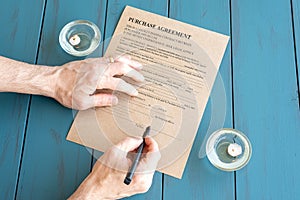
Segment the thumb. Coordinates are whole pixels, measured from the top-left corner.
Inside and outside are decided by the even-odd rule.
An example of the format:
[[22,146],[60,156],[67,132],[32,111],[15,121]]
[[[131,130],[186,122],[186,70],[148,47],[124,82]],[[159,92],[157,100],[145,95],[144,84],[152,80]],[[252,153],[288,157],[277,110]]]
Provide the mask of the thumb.
[[97,107],[110,106],[118,104],[118,98],[115,96],[111,94],[106,94],[98,93],[100,94],[96,94],[90,97],[93,98],[94,107]]

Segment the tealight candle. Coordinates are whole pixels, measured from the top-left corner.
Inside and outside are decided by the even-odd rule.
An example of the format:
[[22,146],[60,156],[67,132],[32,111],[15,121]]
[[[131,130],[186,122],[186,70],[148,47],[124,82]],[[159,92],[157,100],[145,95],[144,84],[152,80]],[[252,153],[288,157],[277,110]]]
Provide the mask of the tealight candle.
[[206,146],[206,150],[207,156],[210,162],[216,167],[222,170],[227,171],[235,171],[240,169],[244,167],[249,161],[251,157],[252,151],[251,143],[247,137],[241,132],[237,130],[228,128],[224,128],[217,130],[211,134],[207,141]]
[[[65,25],[60,32],[59,39],[59,41],[60,45],[65,52],[73,56],[84,57],[82,56],[87,56],[94,52],[98,47],[100,43],[101,39],[101,33],[98,27],[93,23],[89,21],[83,20],[75,20]],[[98,53],[100,52],[95,52],[95,56]]]
[[80,44],[81,40],[79,36],[76,34],[74,35],[69,38],[69,42],[72,46],[76,46],[76,45]]
[[231,145],[230,143],[227,149],[227,152],[230,156],[235,157],[236,157],[242,154],[242,148],[239,144],[235,143],[231,143]]

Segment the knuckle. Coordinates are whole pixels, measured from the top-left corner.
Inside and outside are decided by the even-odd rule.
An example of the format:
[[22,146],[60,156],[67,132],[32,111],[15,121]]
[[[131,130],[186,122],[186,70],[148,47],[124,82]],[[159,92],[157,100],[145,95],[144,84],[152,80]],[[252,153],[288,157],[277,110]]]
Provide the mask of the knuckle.
[[83,60],[80,64],[80,68],[81,72],[86,70],[87,69],[91,68],[93,66],[90,61],[86,60]]
[[107,98],[105,96],[101,96],[103,97],[100,97],[95,100],[97,102],[94,102],[98,105],[106,105],[108,102]]
[[83,101],[77,101],[73,103],[75,108],[77,108],[79,110],[84,110],[88,108],[87,104]]
[[101,76],[98,80],[98,85],[99,87],[103,87],[107,84],[106,83],[112,82],[111,81],[110,77],[109,77],[105,75],[103,76]]
[[126,68],[129,66],[127,64],[119,61],[115,63],[115,68],[116,72],[122,73],[126,72]]

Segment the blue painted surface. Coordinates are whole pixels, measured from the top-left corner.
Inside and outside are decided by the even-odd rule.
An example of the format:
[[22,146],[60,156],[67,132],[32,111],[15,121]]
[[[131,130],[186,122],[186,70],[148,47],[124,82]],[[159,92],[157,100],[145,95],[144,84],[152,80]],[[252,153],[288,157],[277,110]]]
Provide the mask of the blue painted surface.
[[[29,95],[2,93],[0,96],[0,199],[11,200],[9,199],[14,199],[16,189],[22,149],[29,101]],[[11,0],[9,1],[1,1],[0,12],[0,55],[28,62],[33,63],[35,62],[36,53],[40,32],[44,1],[35,2],[31,0],[27,1]],[[33,25],[31,29],[26,26],[29,24]],[[33,4],[30,7],[26,4]]]
[[300,193],[299,154],[300,148],[299,144],[300,128],[300,116],[297,97],[297,80],[295,72],[295,64],[293,36],[289,1],[274,0],[270,1],[266,0],[241,1],[234,0],[232,5],[233,51],[234,106],[235,126],[249,136],[253,147],[253,154],[250,163],[243,169],[237,172],[237,199],[299,199]]
[[294,28],[295,46],[296,52],[297,68],[296,70],[298,74],[298,91],[299,109],[300,109],[300,73],[300,66],[299,68],[300,62],[300,2],[296,0],[294,0],[292,1],[293,15]]
[[[83,2],[47,0],[43,29],[41,25],[43,15],[44,1],[35,2],[6,0],[0,8],[0,27],[6,27],[0,29],[0,55],[34,63],[39,49],[38,64],[59,65],[75,59],[62,51],[58,43],[59,30],[68,22],[77,19],[88,19],[97,24],[107,39],[111,36],[125,5],[129,5],[173,18],[192,24],[229,35],[231,34],[232,48],[228,47],[220,69],[226,91],[227,111],[225,127],[236,127],[249,136],[253,146],[253,155],[249,165],[236,173],[236,183],[233,173],[222,172],[212,167],[206,158],[198,160],[198,152],[208,127],[211,114],[211,100],[207,106],[182,181],[156,173],[152,187],[148,193],[135,196],[130,199],[235,199],[235,190],[238,199],[296,199],[300,196],[299,157],[300,118],[298,90],[299,77],[296,73],[300,58],[300,3],[296,0],[289,1],[273,0],[233,1],[211,0],[175,0],[165,1],[153,0],[149,1],[131,0],[108,0]],[[29,96],[24,95],[1,93],[0,101],[0,199],[14,199],[19,168],[21,170],[20,179],[18,184],[17,199],[64,199],[71,194],[90,171],[92,156],[85,148],[64,140],[73,119],[73,114],[70,109],[64,108],[52,99],[36,96],[32,97],[24,148],[22,166],[19,166],[26,124],[29,100]],[[37,47],[40,33],[42,37],[40,47]],[[96,55],[102,55],[100,48]]]

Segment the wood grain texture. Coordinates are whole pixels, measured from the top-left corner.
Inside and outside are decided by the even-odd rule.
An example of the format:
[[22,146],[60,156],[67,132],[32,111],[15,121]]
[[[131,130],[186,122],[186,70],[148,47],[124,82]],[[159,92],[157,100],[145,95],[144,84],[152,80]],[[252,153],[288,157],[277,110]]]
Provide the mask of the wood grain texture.
[[[232,117],[231,80],[233,78],[234,98],[234,117],[235,127],[248,135],[253,147],[253,154],[249,164],[237,173],[236,191],[237,199],[297,199],[300,195],[299,157],[300,117],[297,81],[295,55],[299,66],[300,54],[300,2],[293,0],[292,15],[290,1],[274,0],[262,0],[244,1],[232,0],[232,53],[233,77],[231,76],[231,49],[228,47],[220,69],[226,90],[227,110],[225,127],[231,127],[233,122]],[[49,98],[35,96],[32,98],[19,185],[16,199],[66,199],[77,187],[89,172],[92,156],[85,148],[64,140],[73,119],[73,113]],[[163,15],[168,15],[172,18],[229,35],[230,31],[230,13],[229,1],[215,0],[170,0],[170,10],[167,1],[152,0],[147,1],[131,0],[126,1],[116,0],[108,0],[108,9],[105,28],[106,1],[93,0],[88,2],[49,0],[46,7],[45,20],[38,60],[39,64],[58,65],[76,59],[63,52],[58,43],[58,35],[60,30],[66,23],[75,19],[88,19],[97,24],[108,40],[112,33],[126,4]],[[152,187],[148,193],[135,196],[128,199],[234,199],[234,178],[233,173],[222,172],[212,167],[206,158],[198,160],[198,152],[209,124],[211,113],[211,100],[204,114],[182,181],[156,173]],[[0,8],[0,27],[6,27],[0,29],[0,54],[5,56],[32,63],[35,62],[42,20],[44,1],[34,2],[30,0],[5,0]],[[14,199],[20,159],[28,110],[29,96],[25,95],[2,93],[0,97],[1,110],[0,115],[0,199]],[[293,37],[292,16],[294,20],[295,52]],[[100,48],[98,56],[103,54]]]
[[298,199],[300,195],[299,153],[300,149],[299,143],[300,131],[300,117],[297,98],[297,84],[295,70],[295,62],[291,16],[290,1],[272,0],[262,0],[244,1],[232,0],[232,17],[233,55],[235,124],[236,128],[244,132],[249,137],[252,142],[253,152],[250,162],[245,168],[237,172],[237,199],[241,199],[245,200],[250,199]]
[[[209,162],[207,158],[201,159],[198,158],[198,153],[209,125],[211,118],[211,108],[213,102],[211,98],[208,103],[197,134],[182,180],[178,180],[169,176],[165,176],[164,191],[164,199],[208,199],[212,200],[217,199],[234,199],[234,178],[233,173],[223,172],[213,167]],[[228,35],[230,35],[230,12],[229,1],[215,0],[209,0],[201,1],[191,0],[187,1],[181,0],[172,0],[170,3],[170,13],[169,17],[201,27]],[[224,127],[232,127],[232,104],[231,79],[230,44],[229,44],[221,65],[220,68],[220,73],[224,84],[226,96],[226,110],[227,110]],[[219,89],[214,87],[211,93],[220,92]]]
[[[168,11],[167,9],[168,1],[150,0],[151,1],[129,0],[125,1],[119,0],[109,0],[108,2],[107,23],[105,31],[105,36],[107,41],[106,45],[108,44],[111,37],[112,36],[116,26],[123,11],[126,5],[132,6],[137,8],[156,13],[157,14],[163,15],[167,15]],[[148,200],[157,199],[161,199],[162,197],[162,174],[157,172],[154,177],[153,183],[152,186],[149,191],[145,194],[136,195],[132,197],[126,199],[138,200],[139,199],[150,199]]]
[[[70,142],[66,141],[65,137],[73,120],[73,114],[71,110],[63,107],[53,100],[45,97],[33,96],[32,101],[24,152],[23,162],[17,196],[17,199],[66,199],[78,186],[90,171],[92,155],[85,148]],[[70,0],[62,1],[55,0],[53,1],[47,1],[46,10],[38,61],[39,64],[55,65],[59,65],[75,59],[75,58],[64,53],[58,42],[59,33],[62,27],[67,23],[76,19],[82,19],[89,20],[97,24],[103,33],[105,23],[106,1],[93,0],[88,2],[84,1],[75,1]]]
[[300,2],[296,0],[292,0],[291,3],[292,3],[292,7],[294,26],[294,34],[296,55],[297,67],[296,71],[298,74],[298,92],[299,110],[300,108],[300,66],[299,68],[300,62]]
[[[27,115],[29,103],[29,95],[25,95],[8,93],[1,93],[0,96],[0,164],[0,199],[14,199],[17,182],[25,129]],[[0,14],[0,55],[32,63],[36,62],[35,61],[36,54],[40,32],[42,16],[44,1],[36,2],[32,0],[26,1],[10,0],[1,1]],[[32,27],[29,29],[27,24],[31,24]],[[28,6],[30,4],[33,6]]]

